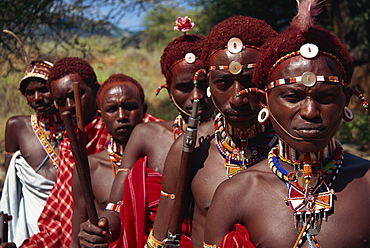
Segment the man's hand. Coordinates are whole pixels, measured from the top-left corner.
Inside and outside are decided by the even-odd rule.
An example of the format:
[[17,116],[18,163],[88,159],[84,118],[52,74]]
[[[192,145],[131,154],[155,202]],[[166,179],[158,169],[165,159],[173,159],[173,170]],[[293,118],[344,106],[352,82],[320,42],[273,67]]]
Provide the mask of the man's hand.
[[107,219],[103,217],[99,220],[98,225],[99,226],[96,226],[92,224],[88,221],[81,223],[80,227],[80,231],[78,235],[79,241],[80,246],[83,247],[106,248],[110,247],[109,246],[110,241],[109,224]]

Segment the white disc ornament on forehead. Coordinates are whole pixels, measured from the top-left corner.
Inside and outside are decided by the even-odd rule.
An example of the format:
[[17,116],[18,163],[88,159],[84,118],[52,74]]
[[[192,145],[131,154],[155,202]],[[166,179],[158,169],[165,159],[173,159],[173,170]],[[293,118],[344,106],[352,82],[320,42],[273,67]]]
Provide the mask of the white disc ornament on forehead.
[[317,56],[319,52],[319,50],[318,46],[312,43],[307,43],[303,45],[302,45],[300,49],[300,54],[305,58],[309,58],[309,59],[313,58]]
[[190,64],[195,62],[196,58],[196,56],[192,53],[187,53],[185,56],[185,61]]
[[232,61],[229,65],[229,69],[230,73],[234,74],[235,75],[239,74],[242,70],[243,66],[238,62],[236,61]]
[[312,72],[304,72],[302,75],[301,81],[305,86],[310,87],[314,86],[317,80],[316,79],[316,75]]
[[235,38],[231,38],[228,42],[227,45],[228,51],[234,54],[241,52],[243,48],[243,43],[239,38],[233,37]]

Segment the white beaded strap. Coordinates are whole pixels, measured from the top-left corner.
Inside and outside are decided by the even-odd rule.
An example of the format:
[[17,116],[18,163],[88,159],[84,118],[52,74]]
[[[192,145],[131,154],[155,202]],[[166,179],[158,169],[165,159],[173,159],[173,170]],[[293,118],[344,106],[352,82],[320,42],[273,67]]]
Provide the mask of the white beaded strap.
[[123,202],[121,201],[116,202],[118,203],[108,203],[105,208],[105,210],[109,210],[114,211],[118,213],[120,213],[120,209],[123,204]]

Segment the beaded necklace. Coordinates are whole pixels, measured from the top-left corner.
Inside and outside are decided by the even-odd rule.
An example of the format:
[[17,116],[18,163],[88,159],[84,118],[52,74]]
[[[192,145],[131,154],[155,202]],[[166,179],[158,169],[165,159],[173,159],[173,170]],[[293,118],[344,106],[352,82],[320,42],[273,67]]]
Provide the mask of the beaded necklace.
[[120,167],[121,163],[121,161],[124,149],[125,149],[125,146],[118,143],[119,142],[114,141],[113,137],[111,137],[111,139],[107,146],[107,151],[110,158],[112,169],[115,178],[116,176],[116,167]]
[[[294,230],[298,237],[293,247],[300,247],[306,238],[311,247],[320,247],[315,237],[319,232],[321,228],[322,220],[327,220],[327,213],[332,209],[334,192],[330,187],[338,174],[344,159],[344,153],[341,144],[337,141],[332,139],[325,149],[317,153],[299,153],[295,151],[284,142],[279,139],[279,145],[275,147],[269,152],[268,159],[269,166],[273,173],[286,183],[288,190],[288,195],[284,200],[289,207],[293,210]],[[288,172],[279,164],[279,159],[284,161],[294,167],[294,172]],[[290,160],[293,156],[297,160]],[[322,155],[324,159],[321,161]]]
[[214,121],[216,147],[225,160],[226,174],[230,178],[242,170],[251,166],[266,158],[267,152],[275,143],[277,139],[274,133],[271,129],[267,139],[257,146],[248,146],[248,140],[253,138],[265,132],[266,126],[260,125],[243,130],[235,128],[228,124],[223,116],[219,112]]
[[36,114],[31,114],[31,125],[33,130],[35,134],[38,138],[42,146],[49,157],[50,158],[55,169],[58,169],[58,165],[59,161],[58,156],[54,149],[63,138],[64,132],[64,127],[61,122],[58,114],[53,114],[46,118],[41,118]]

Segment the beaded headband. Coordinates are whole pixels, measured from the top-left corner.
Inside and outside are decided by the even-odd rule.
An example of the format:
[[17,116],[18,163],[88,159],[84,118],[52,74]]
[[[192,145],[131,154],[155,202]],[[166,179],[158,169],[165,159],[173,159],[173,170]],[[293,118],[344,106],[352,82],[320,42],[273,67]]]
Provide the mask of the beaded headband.
[[310,72],[305,72],[301,75],[303,76],[294,77],[286,79],[279,79],[272,82],[266,85],[265,90],[266,91],[270,90],[275,87],[286,84],[289,84],[302,82],[305,86],[310,87],[314,86],[317,82],[327,82],[338,83],[343,86],[346,87],[346,85],[343,79],[338,77],[339,76],[324,76],[318,75],[317,77],[314,73]]
[[[227,49],[230,53],[235,54],[239,53],[247,48],[257,49],[259,52],[260,48],[250,45],[244,45],[242,41],[239,38],[233,37],[228,42],[226,46],[223,46],[215,50],[209,54],[207,58],[209,59],[212,55],[219,51],[227,48]],[[242,70],[255,68],[256,64],[254,63],[243,65],[237,61],[233,61],[228,65],[209,66],[209,71],[216,70],[221,70],[228,69],[231,73],[235,75],[239,74]]]
[[22,84],[25,79],[30,78],[40,78],[45,80],[45,82],[48,78],[50,69],[54,66],[53,65],[51,62],[45,61],[32,61],[30,66],[28,67],[23,76],[19,84],[19,89],[20,89]]
[[285,55],[276,61],[269,71],[269,75],[271,75],[278,65],[284,61],[290,58],[300,55],[305,58],[309,58],[310,59],[316,57],[317,55],[321,55],[326,56],[336,61],[340,68],[344,76],[346,75],[346,71],[343,65],[339,59],[334,55],[330,53],[322,51],[319,51],[318,47],[314,44],[310,43],[305,43],[307,44],[302,45],[299,51],[296,51]]
[[197,57],[192,53],[189,53],[185,54],[184,58],[182,58],[178,60],[171,65],[170,70],[177,64],[183,61],[185,61],[189,64],[195,63],[194,62],[198,59],[200,58],[198,57]]
[[214,66],[210,66],[208,71],[217,70],[229,69],[230,73],[234,74],[235,75],[239,74],[242,70],[249,69],[251,69],[255,67],[257,65],[254,63],[250,64],[242,65],[238,62],[236,61],[232,61],[229,65],[223,66],[225,65]]

